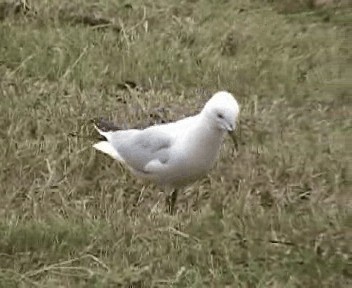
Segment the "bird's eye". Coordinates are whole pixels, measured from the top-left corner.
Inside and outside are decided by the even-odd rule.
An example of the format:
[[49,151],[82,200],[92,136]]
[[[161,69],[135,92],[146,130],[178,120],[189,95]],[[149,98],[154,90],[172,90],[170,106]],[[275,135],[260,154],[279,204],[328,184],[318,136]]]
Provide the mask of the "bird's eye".
[[217,116],[218,118],[223,119],[225,117],[220,113],[218,113]]

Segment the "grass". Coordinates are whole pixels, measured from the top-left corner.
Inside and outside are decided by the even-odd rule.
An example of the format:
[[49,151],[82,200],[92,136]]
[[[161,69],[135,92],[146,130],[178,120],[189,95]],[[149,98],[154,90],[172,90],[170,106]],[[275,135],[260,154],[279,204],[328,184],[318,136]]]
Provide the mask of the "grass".
[[[351,31],[351,5],[313,8],[304,0],[291,7],[279,1],[240,0],[236,1],[132,1],[65,1],[31,1],[27,13],[11,9],[3,10],[0,25],[0,182],[0,287],[347,287],[351,285],[351,149],[351,56],[348,38]],[[235,152],[228,138],[218,162],[208,177],[187,188],[179,198],[177,215],[171,216],[164,212],[162,189],[138,181],[117,163],[90,148],[95,139],[91,119],[105,117],[124,127],[149,125],[165,118],[172,120],[198,111],[213,91],[228,90],[234,93],[241,104],[241,123],[238,131],[239,151]],[[139,89],[125,89],[125,81],[135,82]]]

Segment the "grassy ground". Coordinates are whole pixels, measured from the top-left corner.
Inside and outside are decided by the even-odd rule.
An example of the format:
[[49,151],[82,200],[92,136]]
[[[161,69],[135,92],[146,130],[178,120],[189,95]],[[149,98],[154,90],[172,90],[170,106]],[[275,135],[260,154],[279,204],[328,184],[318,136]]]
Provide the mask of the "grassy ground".
[[[352,234],[350,149],[351,135],[351,42],[351,5],[314,9],[304,1],[290,7],[288,1],[174,1],[170,0],[124,1],[48,1],[36,0],[27,12],[2,7],[0,15],[0,194],[0,287],[347,287],[352,284],[351,251]],[[232,91],[241,104],[240,143],[237,153],[227,138],[219,161],[208,177],[186,189],[179,199],[177,215],[171,216],[164,212],[164,196],[161,189],[139,182],[119,165],[91,148],[94,136],[91,119],[105,117],[122,126],[147,125],[165,117],[171,120],[198,111],[211,93],[221,89]],[[125,81],[135,82],[139,89],[126,89]]]

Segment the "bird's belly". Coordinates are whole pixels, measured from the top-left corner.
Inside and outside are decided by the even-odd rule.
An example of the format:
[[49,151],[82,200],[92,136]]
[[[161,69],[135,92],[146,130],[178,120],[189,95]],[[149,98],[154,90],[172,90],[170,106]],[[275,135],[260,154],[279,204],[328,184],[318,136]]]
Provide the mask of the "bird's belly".
[[165,169],[165,171],[159,175],[158,179],[160,184],[169,185],[175,187],[183,186],[191,183],[205,176],[209,171],[213,165],[215,157],[208,157],[196,158],[196,160],[190,161],[190,157],[187,159],[181,159],[175,162],[177,163],[170,163],[169,169]]

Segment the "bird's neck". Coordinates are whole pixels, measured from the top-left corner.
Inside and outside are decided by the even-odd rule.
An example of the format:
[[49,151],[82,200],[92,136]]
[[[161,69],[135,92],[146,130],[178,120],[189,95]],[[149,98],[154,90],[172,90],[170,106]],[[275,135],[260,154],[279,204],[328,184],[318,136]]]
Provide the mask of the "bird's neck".
[[204,115],[200,114],[199,122],[198,123],[198,127],[193,131],[194,135],[194,139],[200,144],[197,145],[206,145],[210,148],[213,148],[214,150],[218,150],[222,142],[224,137],[225,131],[220,129],[215,126],[213,122]]
[[223,135],[225,134],[225,131],[219,128],[217,124],[212,115],[213,114],[215,114],[209,108],[208,110],[206,106],[198,115],[199,117],[199,124],[201,129],[199,130],[204,130],[209,132],[210,134]]

